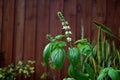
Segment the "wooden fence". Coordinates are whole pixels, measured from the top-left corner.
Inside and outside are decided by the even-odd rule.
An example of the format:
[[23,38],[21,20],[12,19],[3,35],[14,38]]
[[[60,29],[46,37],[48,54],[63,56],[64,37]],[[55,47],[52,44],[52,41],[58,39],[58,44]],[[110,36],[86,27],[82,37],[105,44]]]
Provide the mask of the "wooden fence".
[[[30,78],[27,80],[40,80],[39,78],[41,74],[45,71],[50,71],[50,69],[46,67],[42,67],[41,62],[43,62],[42,55],[43,49],[45,45],[48,41],[46,38],[46,34],[51,34],[54,36],[60,33],[62,33],[61,24],[57,16],[57,12],[59,11],[63,12],[63,13],[71,28],[73,34],[72,35],[73,40],[80,38],[81,34],[80,28],[82,20],[85,30],[85,37],[86,37],[91,41],[97,37],[97,28],[93,26],[93,21],[97,21],[102,23],[108,26],[113,30],[115,34],[118,34],[118,32],[120,25],[120,0],[0,0],[0,49],[5,52],[4,53],[4,60],[2,60],[0,64],[5,65],[7,65],[11,63],[11,62],[16,63],[20,60],[24,60],[25,62],[28,60],[34,60],[36,61],[35,68],[36,71],[34,75]],[[69,64],[66,60],[64,67],[61,71],[57,70],[53,71],[56,75],[56,80],[62,80],[63,77],[67,77],[67,65]],[[46,79],[48,80],[52,80],[52,74]],[[18,80],[22,80],[22,77],[21,79]]]

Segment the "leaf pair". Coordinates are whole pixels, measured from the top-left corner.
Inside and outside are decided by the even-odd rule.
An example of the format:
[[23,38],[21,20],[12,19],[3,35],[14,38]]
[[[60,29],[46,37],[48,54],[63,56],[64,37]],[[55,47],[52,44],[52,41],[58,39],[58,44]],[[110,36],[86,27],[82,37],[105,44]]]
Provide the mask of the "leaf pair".
[[47,44],[44,49],[43,53],[43,57],[45,64],[49,64],[49,58],[51,61],[55,66],[56,67],[59,69],[61,69],[63,65],[65,56],[65,52],[63,48],[61,47],[66,46],[66,43],[61,41],[57,42],[52,43],[52,42]]
[[117,70],[114,69],[110,67],[106,68],[105,68],[102,70],[101,71],[97,79],[97,80],[101,80],[106,76],[108,75],[112,80],[119,80],[119,75],[117,71]]

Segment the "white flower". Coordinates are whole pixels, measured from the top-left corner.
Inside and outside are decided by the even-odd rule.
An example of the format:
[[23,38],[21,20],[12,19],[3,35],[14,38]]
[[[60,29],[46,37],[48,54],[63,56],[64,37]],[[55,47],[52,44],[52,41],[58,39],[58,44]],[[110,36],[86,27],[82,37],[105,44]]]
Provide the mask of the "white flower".
[[66,21],[61,23],[63,24],[61,25],[65,26],[63,25],[68,25],[68,22]]
[[65,22],[62,22],[63,27],[65,24]]
[[65,25],[68,25],[68,21],[64,22],[67,24]]
[[70,29],[70,26],[63,26],[62,30],[63,29],[67,30]]
[[65,34],[68,35],[73,33],[70,31],[66,31]]
[[67,26],[63,26],[63,28],[61,28],[67,30]]
[[68,42],[72,41],[72,38],[68,37],[67,36],[67,40]]
[[70,32],[69,30],[69,34],[72,34],[71,30]]
[[70,26],[67,26],[67,29],[70,29]]

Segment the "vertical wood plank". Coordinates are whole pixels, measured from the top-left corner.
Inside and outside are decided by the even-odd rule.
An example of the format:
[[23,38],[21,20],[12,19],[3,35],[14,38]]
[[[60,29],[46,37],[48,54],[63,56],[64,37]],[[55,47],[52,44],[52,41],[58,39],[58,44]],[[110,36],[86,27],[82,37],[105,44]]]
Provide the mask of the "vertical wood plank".
[[[120,22],[119,21],[118,17],[119,19],[118,15],[119,17],[119,12],[117,12],[119,8],[120,2],[119,0],[107,0],[107,18],[106,23],[109,28],[113,30],[112,31],[117,35],[118,31],[117,27],[118,29],[118,25],[116,25],[116,21]],[[117,29],[117,30],[116,31],[116,29]]]
[[77,4],[76,11],[77,9],[76,14],[76,21],[77,19],[76,24],[76,38],[79,39],[81,38],[81,27],[83,26],[84,28],[83,21],[83,17],[84,13],[83,15],[84,7],[83,0],[77,0],[77,2],[76,6]]
[[[64,12],[63,10],[65,18],[68,22],[69,24],[69,25],[71,28],[72,36],[71,34],[72,41],[75,41],[76,39],[76,0],[64,0]],[[62,75],[61,78],[69,77],[67,76],[67,74],[68,76],[67,71],[69,63],[69,62],[66,58],[65,63],[62,70],[61,75]]]
[[85,4],[83,6],[83,20],[84,32],[85,36],[84,34],[84,38],[87,38],[90,42],[91,40],[91,31],[90,33],[91,29],[91,21],[92,17],[91,19],[92,11],[91,12],[92,8],[92,0],[87,1],[89,0],[83,0],[83,3],[81,4]]
[[1,48],[2,42],[1,44],[2,38],[2,24],[3,20],[2,22],[3,18],[3,0],[0,0],[0,67],[2,67],[4,63],[4,53],[2,52],[3,50]]
[[[120,1],[118,0],[107,0],[106,4],[107,2],[107,11],[106,20],[106,24],[113,32],[116,36],[118,35],[120,26],[120,21],[119,23],[120,18],[119,13],[120,15],[120,9],[119,11],[120,7]],[[116,40],[116,39],[112,39],[115,40],[116,45],[119,47],[119,43],[120,45],[119,41]]]
[[[62,30],[61,23],[57,15],[58,10],[59,11],[63,11],[63,0],[50,0],[50,31],[49,31],[52,36],[55,36],[62,33]],[[60,70],[55,70],[51,72],[55,73],[51,75],[53,76],[50,75],[50,80],[57,80],[61,80],[61,74]],[[51,77],[52,77],[54,78],[52,79]]]
[[[100,23],[103,23],[104,25],[106,18],[106,0],[93,0],[92,3],[92,22],[96,21]],[[91,31],[91,33],[92,37],[91,35],[92,41],[96,41],[98,36],[97,37],[98,33],[98,29],[94,26],[96,25],[93,25]],[[102,6],[101,7],[101,5],[102,5]]]
[[36,44],[35,42],[36,46],[36,50],[35,48],[36,52],[35,58],[36,62],[36,65],[35,66],[36,70],[35,77],[36,75],[35,80],[40,80],[40,76],[41,76],[43,72],[47,72],[47,68],[42,66],[41,64],[43,61],[43,56],[42,58],[43,52],[43,50],[48,41],[46,38],[46,34],[50,33],[49,32],[48,29],[49,31],[49,6],[50,8],[49,4],[49,0],[38,0],[38,4],[37,15],[37,20],[36,35]]
[[[14,17],[15,21],[15,26],[14,31],[15,29],[14,34],[14,39],[13,54],[13,60],[16,65],[20,60],[23,61],[23,55],[24,41],[24,19],[25,15],[24,17],[25,7],[25,0],[16,0],[15,5],[15,19]],[[22,76],[21,75],[17,77],[17,80],[22,80]]]
[[19,60],[23,60],[23,51],[24,45],[23,47],[24,43],[23,41],[24,39],[24,20],[25,14],[24,16],[25,6],[25,0],[16,0],[15,9],[15,25],[14,40],[14,62],[17,63],[18,63]]
[[5,56],[5,66],[11,63],[12,61],[12,55],[13,41],[13,34],[14,20],[14,0],[4,0],[4,7],[3,14],[4,12],[3,21],[2,38],[2,50],[5,51],[4,58]]
[[[29,60],[35,60],[35,39],[36,25],[36,9],[37,5],[36,7],[37,1],[38,0],[26,0],[26,7],[25,22],[25,29],[24,44],[24,61],[27,62]],[[34,76],[30,77],[32,78],[28,78],[28,80],[34,80]]]
[[3,12],[3,0],[0,0],[0,51],[1,49],[1,37],[2,33],[1,35],[2,24]]

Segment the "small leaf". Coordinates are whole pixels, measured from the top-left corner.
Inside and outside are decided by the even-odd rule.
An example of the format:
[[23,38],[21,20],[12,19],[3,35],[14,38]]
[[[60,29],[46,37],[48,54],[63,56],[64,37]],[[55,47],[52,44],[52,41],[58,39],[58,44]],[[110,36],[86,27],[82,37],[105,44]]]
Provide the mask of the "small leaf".
[[59,69],[61,69],[63,65],[65,56],[65,52],[64,49],[60,48],[56,48],[51,54],[51,58],[54,65]]
[[45,71],[40,77],[40,79],[44,80],[48,75]]
[[58,40],[65,37],[65,35],[64,35],[60,34],[62,35],[58,35],[54,38]]
[[52,41],[53,39],[53,37],[49,34],[46,35],[46,36],[48,40]]

